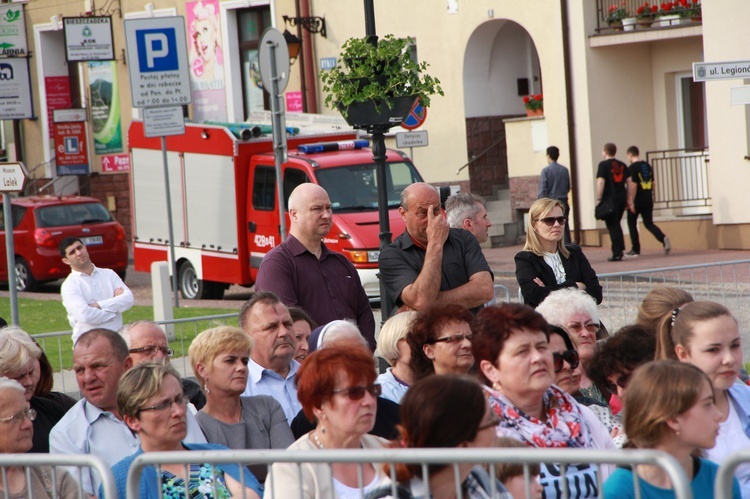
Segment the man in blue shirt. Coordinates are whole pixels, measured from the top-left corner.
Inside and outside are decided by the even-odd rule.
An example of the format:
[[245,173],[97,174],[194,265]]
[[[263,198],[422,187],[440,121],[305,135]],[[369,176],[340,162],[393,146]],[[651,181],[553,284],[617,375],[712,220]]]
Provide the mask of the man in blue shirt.
[[[546,149],[548,165],[542,170],[540,180],[537,199],[548,198],[559,200],[564,205],[564,211],[563,215],[567,218],[569,217],[568,195],[570,191],[570,178],[568,169],[564,166],[556,162],[559,157],[559,149],[555,146],[551,146]],[[563,231],[565,244],[571,244],[569,224],[565,223]]]

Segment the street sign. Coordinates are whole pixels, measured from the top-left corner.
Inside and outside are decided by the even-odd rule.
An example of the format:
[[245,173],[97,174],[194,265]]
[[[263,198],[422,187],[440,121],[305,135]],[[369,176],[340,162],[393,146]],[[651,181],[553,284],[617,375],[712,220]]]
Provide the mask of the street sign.
[[728,79],[741,79],[750,78],[750,61],[735,61],[733,62],[699,62],[693,63],[693,78],[695,82]]
[[[268,28],[263,34],[260,42],[259,51],[259,63],[261,76],[263,83],[264,89],[270,93],[272,88],[272,62],[275,66],[275,72],[276,74],[279,94],[283,92],[286,88],[289,80],[290,64],[288,46],[286,41],[280,31],[274,28]],[[273,46],[273,50],[269,49]]]
[[409,147],[424,147],[429,145],[428,133],[425,129],[420,131],[402,132],[396,133],[396,143],[398,148]]
[[55,138],[54,136],[56,166],[58,175],[68,175],[89,174],[89,159],[87,141],[87,128],[85,122],[80,122],[58,123],[53,123]]
[[320,61],[320,69],[323,70],[330,70],[336,67],[337,61],[338,60],[334,57],[329,57],[325,58],[321,58]]
[[24,57],[28,55],[26,38],[25,19],[24,11],[22,5],[14,4],[0,6],[0,56],[11,57]]
[[750,86],[744,86],[742,87],[734,87],[730,89],[730,105],[745,105],[750,104]]
[[21,119],[33,118],[32,96],[29,73],[28,58],[6,58],[0,60],[0,120]]
[[192,102],[184,18],[180,16],[125,20],[125,31],[132,100],[133,107],[156,107],[184,105]]
[[412,107],[408,116],[405,118],[401,124],[401,127],[408,130],[412,130],[419,127],[425,122],[427,114],[427,108],[422,105],[421,101],[417,100]]
[[89,17],[63,17],[64,27],[64,34],[66,50],[66,60],[70,62],[115,60],[111,16],[91,16]]
[[112,155],[108,155],[102,156],[101,161],[102,172],[115,172],[130,171],[130,158],[129,154],[114,154]]
[[170,107],[150,108],[143,109],[144,132],[146,137],[156,137],[178,135],[183,135],[185,132],[185,125],[183,111],[181,106],[168,106]]
[[27,177],[27,173],[24,165],[20,162],[16,162],[12,163],[0,163],[0,192],[7,193],[22,192],[24,188]]

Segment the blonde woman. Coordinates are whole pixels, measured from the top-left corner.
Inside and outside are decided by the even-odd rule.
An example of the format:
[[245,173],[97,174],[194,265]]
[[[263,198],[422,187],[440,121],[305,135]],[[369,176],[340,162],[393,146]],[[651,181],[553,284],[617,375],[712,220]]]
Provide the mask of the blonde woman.
[[544,198],[536,201],[530,207],[526,231],[526,242],[524,250],[515,255],[516,277],[526,304],[535,308],[553,291],[564,288],[575,287],[586,291],[598,304],[602,302],[602,288],[599,283],[596,273],[591,267],[580,247],[576,245],[564,245],[563,234],[567,219],[563,216],[564,206],[559,200]]
[[381,396],[399,404],[401,399],[414,381],[414,376],[409,364],[411,358],[410,347],[406,339],[407,334],[411,330],[411,326],[418,313],[413,311],[407,311],[395,315],[386,321],[381,330],[378,339],[378,352],[390,366],[385,373],[379,375],[376,381],[381,385],[382,392]]

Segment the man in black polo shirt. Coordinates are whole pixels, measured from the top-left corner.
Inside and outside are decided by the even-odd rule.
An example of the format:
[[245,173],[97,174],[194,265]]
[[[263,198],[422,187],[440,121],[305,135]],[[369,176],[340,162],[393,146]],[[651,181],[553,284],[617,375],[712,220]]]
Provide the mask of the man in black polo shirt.
[[488,264],[475,237],[470,232],[460,229],[450,229],[441,211],[438,193],[433,187],[425,183],[414,183],[402,191],[399,212],[406,225],[406,231],[381,252],[379,261],[380,273],[386,289],[386,299],[391,305],[391,310],[423,310],[429,306],[454,303],[476,311],[493,298],[493,277]]

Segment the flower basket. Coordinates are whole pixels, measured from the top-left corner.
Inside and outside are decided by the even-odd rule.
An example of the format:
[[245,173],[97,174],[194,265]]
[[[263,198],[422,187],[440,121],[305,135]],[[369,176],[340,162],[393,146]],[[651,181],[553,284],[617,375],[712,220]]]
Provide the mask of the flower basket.
[[338,103],[337,108],[350,126],[357,128],[366,129],[371,126],[392,126],[399,125],[407,117],[413,106],[418,96],[407,96],[384,99],[376,101],[370,100],[363,102],[352,102],[348,107]]
[[530,109],[526,109],[527,118],[528,117],[535,117],[544,116],[544,110],[542,109],[533,109],[535,110]]
[[636,27],[637,19],[636,17],[623,18],[622,23],[624,31],[634,31]]
[[528,116],[543,116],[543,94],[533,94],[523,97],[523,102]]

